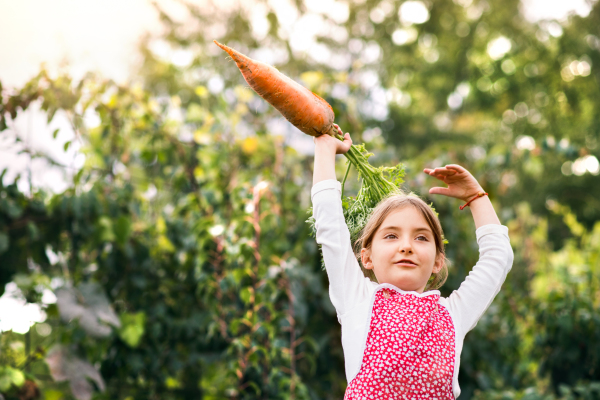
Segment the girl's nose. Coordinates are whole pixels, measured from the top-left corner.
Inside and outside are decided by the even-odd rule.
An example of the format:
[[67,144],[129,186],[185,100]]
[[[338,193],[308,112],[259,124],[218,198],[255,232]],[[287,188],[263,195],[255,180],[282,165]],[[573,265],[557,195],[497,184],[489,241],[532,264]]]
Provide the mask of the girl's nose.
[[400,252],[406,254],[412,254],[413,252],[412,247],[408,242],[406,243],[402,243],[400,246]]

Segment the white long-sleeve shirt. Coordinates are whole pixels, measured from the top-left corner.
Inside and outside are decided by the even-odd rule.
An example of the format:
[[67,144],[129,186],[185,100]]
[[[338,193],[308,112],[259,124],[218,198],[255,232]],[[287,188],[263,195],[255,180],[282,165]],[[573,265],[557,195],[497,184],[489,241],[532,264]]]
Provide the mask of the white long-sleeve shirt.
[[[341,184],[335,179],[320,181],[312,187],[311,194],[316,230],[316,240],[321,246],[330,285],[329,294],[342,328],[342,343],[345,360],[346,381],[351,382],[360,370],[373,301],[376,292],[389,284],[377,284],[364,276],[352,249],[350,234],[344,219],[341,201]],[[480,258],[461,286],[447,298],[439,297],[439,304],[447,309],[452,318],[455,332],[455,360],[452,390],[455,398],[459,396],[458,374],[464,338],[467,333],[476,326],[478,320],[493,301],[512,266],[513,254],[509,240],[507,226],[489,224],[475,230],[480,253]],[[423,296],[437,291],[430,291],[418,295]]]

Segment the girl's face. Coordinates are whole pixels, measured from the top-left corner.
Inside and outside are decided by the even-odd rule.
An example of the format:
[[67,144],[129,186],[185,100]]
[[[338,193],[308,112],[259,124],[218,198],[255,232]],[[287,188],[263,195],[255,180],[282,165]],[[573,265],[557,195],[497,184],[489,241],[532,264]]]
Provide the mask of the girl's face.
[[412,206],[408,206],[389,214],[374,235],[370,250],[363,248],[361,252],[362,262],[366,269],[373,269],[379,283],[389,283],[405,291],[414,291],[422,293],[432,273],[441,271],[442,265],[442,257],[438,257],[433,232],[422,213]]

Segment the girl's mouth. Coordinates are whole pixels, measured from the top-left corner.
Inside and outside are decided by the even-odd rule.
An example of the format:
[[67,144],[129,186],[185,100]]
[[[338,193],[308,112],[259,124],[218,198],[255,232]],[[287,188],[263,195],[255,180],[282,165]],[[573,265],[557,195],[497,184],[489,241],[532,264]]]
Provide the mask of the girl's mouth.
[[417,265],[417,264],[408,259],[403,259],[396,262],[394,263],[395,265],[411,267],[416,267]]

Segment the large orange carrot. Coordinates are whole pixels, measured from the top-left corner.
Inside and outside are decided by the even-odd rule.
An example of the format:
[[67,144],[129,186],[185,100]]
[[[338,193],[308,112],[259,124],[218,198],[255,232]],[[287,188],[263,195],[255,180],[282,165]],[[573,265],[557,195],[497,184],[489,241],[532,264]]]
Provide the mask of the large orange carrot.
[[303,132],[312,136],[319,136],[323,134],[328,134],[335,137],[337,130],[333,125],[334,119],[334,113],[330,105],[323,99],[309,90],[280,72],[275,68],[269,65],[252,59],[216,41],[213,42],[228,53],[236,63],[243,76],[252,89],[280,112],[286,119]]

